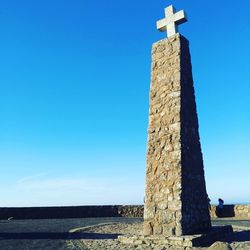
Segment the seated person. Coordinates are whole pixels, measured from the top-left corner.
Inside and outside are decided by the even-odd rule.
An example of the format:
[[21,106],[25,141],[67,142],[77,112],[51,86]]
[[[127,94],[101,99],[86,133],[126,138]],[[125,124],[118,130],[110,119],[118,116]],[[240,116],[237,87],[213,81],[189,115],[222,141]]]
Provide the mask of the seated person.
[[218,217],[222,217],[223,213],[223,208],[224,202],[220,197],[218,200],[219,203],[217,207],[216,208],[216,214]]

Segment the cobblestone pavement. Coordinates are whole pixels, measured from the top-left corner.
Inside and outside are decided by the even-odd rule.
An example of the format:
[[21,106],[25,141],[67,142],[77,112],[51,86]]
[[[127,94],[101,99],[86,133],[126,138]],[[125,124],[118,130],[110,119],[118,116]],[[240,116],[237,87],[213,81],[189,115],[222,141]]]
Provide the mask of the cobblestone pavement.
[[40,250],[38,249],[47,250],[68,250],[69,248],[67,243],[67,239],[73,238],[77,243],[78,239],[83,238],[82,234],[78,234],[68,233],[71,229],[88,226],[100,224],[100,223],[131,222],[141,221],[141,219],[137,219],[131,218],[130,219],[124,218],[77,218],[73,219],[54,219],[32,220],[0,220],[0,250]]
[[[141,232],[141,228],[142,218],[83,218],[79,219],[56,219],[34,220],[0,220],[0,250],[37,250],[41,249],[52,250],[62,250],[77,249],[81,250],[90,249],[110,249],[125,250],[136,249],[136,248],[128,246],[122,246],[115,240],[119,234],[137,234]],[[231,246],[235,249],[250,249],[250,247],[242,242],[250,241],[250,232],[244,227],[250,227],[250,220],[237,220],[229,218],[231,219],[216,219],[212,224],[220,225],[233,224],[244,228],[235,233],[233,238],[229,240]],[[94,226],[105,223],[112,224],[109,226],[105,226],[93,228],[89,228],[90,226]],[[152,248],[145,248],[138,247],[137,249],[143,249],[147,250]],[[83,228],[84,226],[86,230],[79,230],[79,228]],[[236,241],[236,243],[231,243],[230,241]]]
[[[243,229],[234,228],[234,234],[229,238],[222,240],[225,242],[217,242],[208,248],[201,248],[179,247],[175,246],[173,247],[169,247],[158,245],[141,245],[135,246],[126,244],[122,244],[116,239],[118,235],[124,234],[129,236],[136,235],[142,235],[142,222],[138,222],[136,223],[119,223],[108,225],[103,225],[85,228],[86,229],[79,229],[78,232],[90,234],[94,237],[103,237],[103,239],[88,239],[76,241],[71,240],[67,242],[70,249],[82,249],[97,250],[101,249],[114,250],[140,250],[138,249],[147,250],[179,250],[184,250],[194,249],[198,250],[207,249],[219,249],[246,250],[250,249],[250,230],[247,231]],[[217,220],[215,224],[223,225],[224,224],[228,224],[228,220],[223,222]],[[236,221],[234,219],[234,224],[242,224]],[[111,238],[107,238],[109,234]]]
[[242,227],[249,227],[250,229],[250,220],[248,219],[244,219],[228,218],[215,218],[217,219],[213,219],[212,222],[213,225],[230,225]]

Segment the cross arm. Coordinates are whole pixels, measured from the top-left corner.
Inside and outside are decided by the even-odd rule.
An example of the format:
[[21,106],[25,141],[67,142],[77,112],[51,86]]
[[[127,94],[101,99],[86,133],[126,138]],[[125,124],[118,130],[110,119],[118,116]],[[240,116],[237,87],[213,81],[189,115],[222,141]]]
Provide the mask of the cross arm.
[[165,17],[164,19],[162,19],[158,21],[157,22],[157,29],[161,31],[162,31],[162,32],[167,30],[166,21]]
[[180,24],[187,22],[187,14],[182,10],[180,11],[176,13],[175,12],[174,19],[175,23],[179,25]]

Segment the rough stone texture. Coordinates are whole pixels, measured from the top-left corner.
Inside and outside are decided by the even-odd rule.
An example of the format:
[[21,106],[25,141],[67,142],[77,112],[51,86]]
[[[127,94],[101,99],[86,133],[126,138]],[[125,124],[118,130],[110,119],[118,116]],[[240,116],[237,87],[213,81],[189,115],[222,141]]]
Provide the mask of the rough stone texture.
[[250,205],[235,205],[234,208],[234,216],[240,218],[250,218]]
[[142,206],[118,206],[118,212],[119,216],[124,217],[143,217],[143,215],[144,207]]
[[118,239],[121,243],[126,244],[131,244],[138,245],[144,243],[148,244],[163,245],[175,246],[184,247],[193,247],[208,246],[212,244],[214,242],[218,240],[223,239],[226,237],[230,237],[231,234],[232,236],[233,230],[232,226],[214,226],[216,227],[211,227],[209,231],[205,234],[184,235],[182,236],[174,236],[168,237],[156,235],[150,236],[118,236]]
[[[222,213],[222,217],[232,217],[242,219],[249,219],[250,217],[250,205],[224,205],[223,211]],[[135,205],[133,206],[118,206],[118,216],[125,217],[143,217],[144,209],[142,205]],[[211,204],[210,215],[212,218],[216,218],[217,217],[216,212],[216,206]]]
[[[242,219],[249,219],[250,217],[250,205],[224,205],[223,211],[222,213],[222,217],[232,217]],[[144,209],[142,205],[137,205],[132,206],[117,206],[118,208],[118,216],[125,217],[143,217]],[[216,218],[217,217],[216,212],[216,206],[211,204],[210,215],[212,218]]]
[[146,194],[144,214],[144,235],[162,235],[166,236],[192,234],[203,232],[209,229],[211,225],[208,207],[202,156],[199,138],[197,117],[192,75],[192,72],[188,41],[178,33],[177,35],[158,42],[153,45],[152,52],[152,64],[148,138],[146,184]]
[[229,244],[224,242],[218,242],[220,241],[216,242],[209,247],[208,249],[211,250],[230,250],[232,249],[230,245]]

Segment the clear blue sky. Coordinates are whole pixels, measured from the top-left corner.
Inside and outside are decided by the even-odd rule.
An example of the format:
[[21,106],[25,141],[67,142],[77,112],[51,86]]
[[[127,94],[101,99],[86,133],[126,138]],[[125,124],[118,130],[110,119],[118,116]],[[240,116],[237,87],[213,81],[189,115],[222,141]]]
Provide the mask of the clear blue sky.
[[155,25],[157,20],[163,18],[165,7],[172,3],[178,10],[185,9],[190,21],[180,26],[180,32],[190,41],[202,146],[208,192],[214,203],[221,196],[227,203],[250,202],[250,100],[250,25],[249,16],[250,4],[249,0],[242,0],[239,4],[234,1],[218,1],[214,0],[198,1],[150,1],[114,0],[98,1],[76,0],[45,0],[41,1],[25,0],[1,0],[0,5],[0,164],[1,169],[0,182],[0,206],[36,206],[59,205],[110,204],[138,204],[143,203],[145,175],[145,161],[148,115],[148,99],[150,83],[151,44],[166,35],[157,31]]

